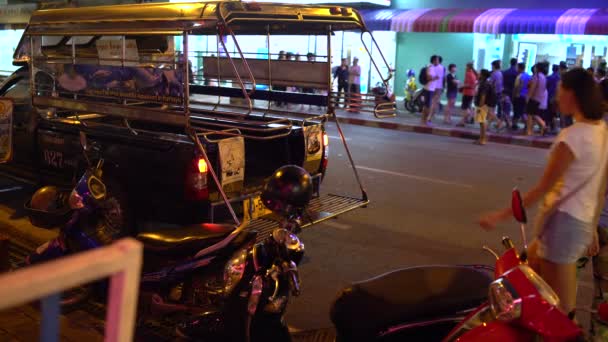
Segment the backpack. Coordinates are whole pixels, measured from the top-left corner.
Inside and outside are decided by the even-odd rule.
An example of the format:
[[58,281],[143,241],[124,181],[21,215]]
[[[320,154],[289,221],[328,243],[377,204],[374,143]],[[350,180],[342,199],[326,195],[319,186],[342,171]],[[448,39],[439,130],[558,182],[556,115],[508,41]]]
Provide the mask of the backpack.
[[493,81],[489,80],[488,83],[489,84],[488,91],[486,95],[486,99],[485,101],[486,105],[491,106],[495,106],[497,103],[497,98],[496,89]]
[[426,85],[428,82],[427,67],[425,66],[420,70],[419,77],[419,81],[422,85]]

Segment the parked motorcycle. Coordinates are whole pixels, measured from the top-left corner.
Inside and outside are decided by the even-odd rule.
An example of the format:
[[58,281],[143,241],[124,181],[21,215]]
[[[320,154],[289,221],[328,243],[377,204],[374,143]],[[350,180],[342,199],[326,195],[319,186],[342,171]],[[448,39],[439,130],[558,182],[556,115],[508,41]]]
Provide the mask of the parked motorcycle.
[[[487,247],[483,246],[497,258],[494,273],[495,280],[480,266],[427,266],[410,268],[396,271],[365,281],[354,284],[342,291],[331,308],[331,317],[337,331],[337,341],[457,341],[464,342],[491,341],[512,342],[535,341],[540,338],[544,341],[575,341],[582,338],[582,330],[558,309],[559,299],[553,290],[526,263],[526,252],[518,253],[511,239],[504,237],[502,243],[506,250],[501,256]],[[512,207],[515,218],[521,223],[522,237],[526,248],[525,231],[526,216],[519,192],[515,190],[512,196]]]
[[[304,254],[304,245],[293,232],[298,228],[301,215],[312,196],[312,178],[304,169],[296,166],[286,166],[278,169],[265,186],[262,196],[264,204],[283,219],[279,228],[256,245],[257,232],[245,231],[246,223],[238,227],[218,224],[203,224],[177,229],[148,230],[137,235],[137,239],[144,244],[144,262],[141,280],[138,322],[160,318],[174,322],[177,335],[204,341],[290,341],[290,335],[283,319],[290,296],[300,294],[300,282],[297,267]],[[81,143],[89,166],[71,193],[68,201],[73,213],[69,222],[62,227],[57,238],[40,247],[27,258],[27,265],[98,247],[111,242],[115,238],[104,223],[104,200],[108,195],[103,179],[103,158],[95,164],[89,162],[87,138],[81,133]],[[85,296],[66,298],[61,304],[75,304],[84,300]],[[89,293],[105,287],[105,282],[87,286]]]
[[423,89],[418,89],[412,93],[404,102],[405,109],[409,111],[411,113],[420,113],[422,110],[424,103],[424,94]]

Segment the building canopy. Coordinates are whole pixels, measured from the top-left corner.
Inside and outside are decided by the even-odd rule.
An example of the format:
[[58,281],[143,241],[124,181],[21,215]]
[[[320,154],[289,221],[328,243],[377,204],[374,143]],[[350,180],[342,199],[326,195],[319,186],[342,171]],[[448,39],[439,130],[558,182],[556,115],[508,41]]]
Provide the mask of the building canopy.
[[365,22],[370,30],[378,30],[402,32],[451,32],[472,33],[505,34],[527,33],[534,34],[569,34],[608,35],[608,9],[573,8],[569,9],[525,9],[509,8],[475,9],[436,8],[432,9],[415,9],[409,10],[397,9],[361,10]]

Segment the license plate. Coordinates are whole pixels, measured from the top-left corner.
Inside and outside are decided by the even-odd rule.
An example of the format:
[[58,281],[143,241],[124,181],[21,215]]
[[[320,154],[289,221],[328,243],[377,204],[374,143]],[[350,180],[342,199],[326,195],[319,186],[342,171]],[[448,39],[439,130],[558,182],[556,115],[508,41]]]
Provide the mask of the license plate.
[[244,221],[254,220],[261,217],[271,214],[271,211],[265,207],[259,195],[255,197],[250,198],[243,200]]

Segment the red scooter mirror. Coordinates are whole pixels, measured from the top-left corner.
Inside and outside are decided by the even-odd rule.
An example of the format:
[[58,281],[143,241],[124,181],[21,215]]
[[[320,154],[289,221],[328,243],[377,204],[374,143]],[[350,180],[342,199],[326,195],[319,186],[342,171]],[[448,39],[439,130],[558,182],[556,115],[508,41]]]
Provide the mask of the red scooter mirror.
[[520,191],[517,188],[513,190],[512,195],[512,204],[511,202],[512,210],[513,214],[516,220],[521,223],[527,223],[527,218],[525,209],[523,204],[523,200],[522,200]]

